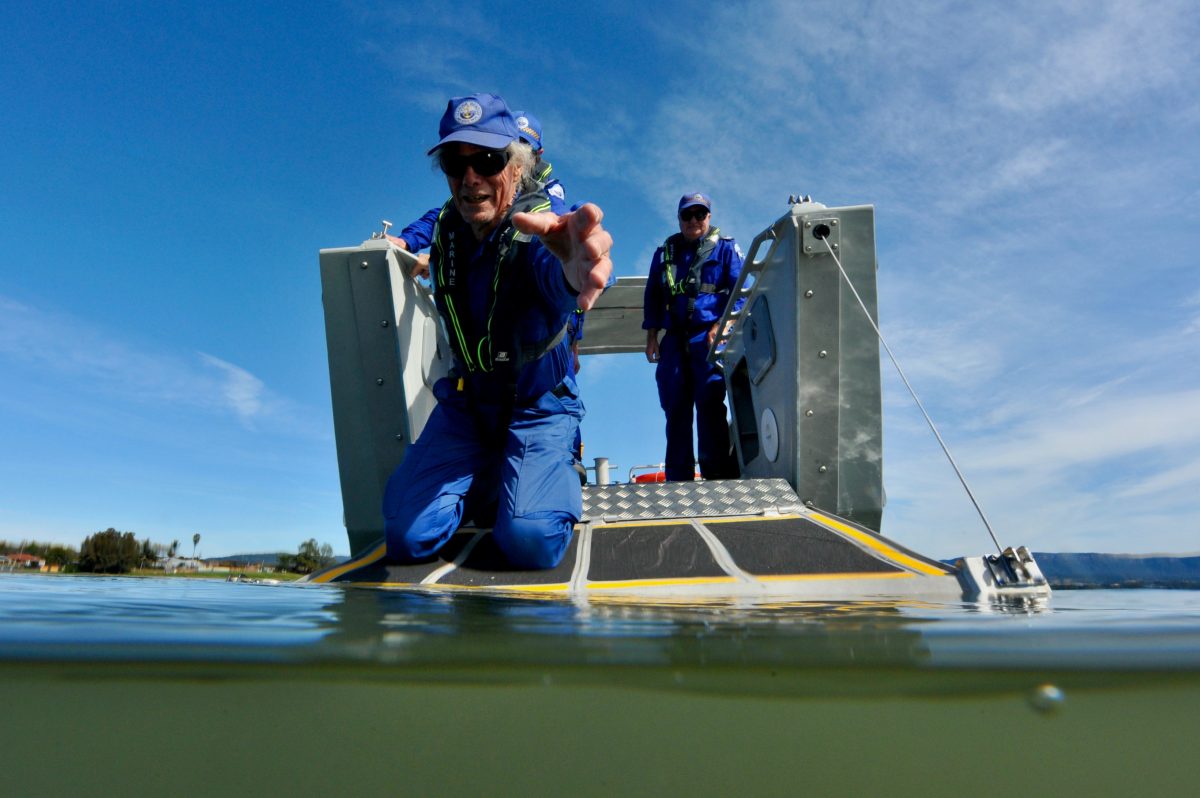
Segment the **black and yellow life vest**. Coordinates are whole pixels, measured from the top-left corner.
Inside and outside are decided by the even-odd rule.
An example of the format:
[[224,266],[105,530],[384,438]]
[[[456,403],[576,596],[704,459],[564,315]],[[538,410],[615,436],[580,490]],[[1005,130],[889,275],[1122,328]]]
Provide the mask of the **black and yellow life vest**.
[[697,242],[688,242],[681,233],[674,234],[664,241],[661,273],[665,302],[668,313],[675,298],[685,294],[688,298],[687,312],[690,316],[695,306],[697,296],[702,293],[711,294],[719,293],[716,285],[700,283],[703,265],[712,256],[721,238],[719,227],[710,227],[704,237],[699,240],[697,253],[685,278],[681,281],[677,280],[675,275],[677,255],[681,248],[697,246]]
[[462,220],[452,202],[448,200],[439,213],[433,234],[431,268],[437,307],[445,322],[453,350],[460,364],[470,373],[504,372],[510,386],[515,386],[516,376],[522,366],[539,358],[561,342],[566,333],[566,324],[554,335],[532,344],[521,343],[517,331],[514,266],[523,256],[533,237],[517,230],[510,220],[513,214],[519,212],[539,213],[550,209],[549,197],[541,191],[533,191],[518,197],[486,244],[492,256],[492,272],[486,304],[488,311],[486,320],[471,316],[467,275],[477,243],[473,237],[463,241],[457,240],[463,229],[461,224],[449,223]]

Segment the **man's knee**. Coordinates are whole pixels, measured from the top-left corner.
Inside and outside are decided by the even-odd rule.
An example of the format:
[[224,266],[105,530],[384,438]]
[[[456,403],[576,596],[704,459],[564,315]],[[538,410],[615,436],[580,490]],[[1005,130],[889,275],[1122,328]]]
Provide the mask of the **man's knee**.
[[462,512],[462,497],[452,494],[438,495],[433,504],[414,512],[401,511],[394,516],[385,518],[385,532],[387,544],[387,555],[390,560],[402,562],[423,559],[434,555],[460,525]]
[[548,569],[557,566],[561,561],[572,538],[575,519],[565,512],[549,512],[530,516],[505,518],[498,519],[493,531],[495,541],[509,562],[515,567],[530,569]]

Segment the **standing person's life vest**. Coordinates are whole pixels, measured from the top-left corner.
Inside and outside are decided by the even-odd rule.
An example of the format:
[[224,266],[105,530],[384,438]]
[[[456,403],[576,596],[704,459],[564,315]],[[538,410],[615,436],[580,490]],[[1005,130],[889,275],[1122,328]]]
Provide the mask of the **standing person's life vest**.
[[716,285],[699,282],[703,266],[713,254],[721,237],[719,228],[711,227],[700,241],[698,250],[686,276],[682,281],[677,281],[675,275],[675,265],[677,261],[677,254],[681,248],[694,246],[696,242],[688,242],[681,233],[672,234],[663,244],[663,256],[661,262],[662,280],[667,312],[669,317],[673,300],[680,295],[688,296],[687,311],[689,319],[695,307],[697,296],[702,293],[707,294],[719,293]]

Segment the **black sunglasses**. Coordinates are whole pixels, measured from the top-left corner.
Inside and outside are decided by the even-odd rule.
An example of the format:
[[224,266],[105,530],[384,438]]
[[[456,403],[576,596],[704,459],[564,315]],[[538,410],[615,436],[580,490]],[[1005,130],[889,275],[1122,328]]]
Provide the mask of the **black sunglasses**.
[[683,221],[701,220],[709,215],[709,210],[701,206],[695,206],[685,209],[679,212],[679,218]]
[[439,165],[444,174],[453,178],[462,178],[468,166],[478,175],[482,177],[491,177],[502,171],[508,164],[510,157],[507,150],[482,150],[469,155],[465,155],[444,151],[439,154]]

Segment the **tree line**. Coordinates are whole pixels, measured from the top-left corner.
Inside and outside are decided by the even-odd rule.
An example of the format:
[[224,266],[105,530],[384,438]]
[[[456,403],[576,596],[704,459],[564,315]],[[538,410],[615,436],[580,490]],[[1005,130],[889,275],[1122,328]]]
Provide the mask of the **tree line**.
[[32,555],[44,560],[51,565],[65,566],[78,560],[79,551],[72,547],[59,544],[43,543],[27,540],[15,542],[0,539],[0,554],[24,553]]
[[[160,561],[176,556],[179,545],[178,539],[167,545],[153,542],[147,538],[139,541],[132,531],[120,531],[110,527],[86,537],[78,550],[58,544],[49,544],[26,540],[16,543],[0,540],[0,553],[21,552],[35,556],[68,571],[113,574],[128,573],[138,568],[152,568]],[[296,554],[282,553],[277,554],[276,570],[304,574],[313,572],[334,562],[332,548],[328,543],[318,544],[314,537],[301,543]],[[193,554],[201,536],[197,533],[193,538]]]

